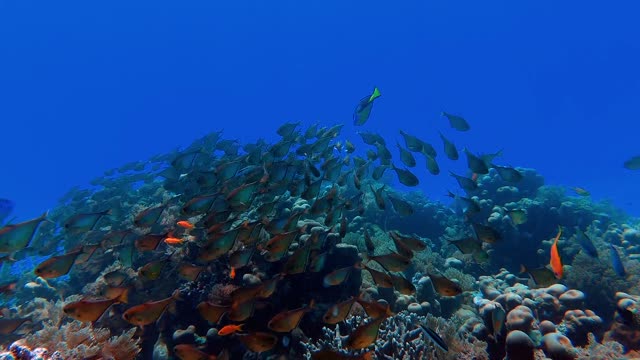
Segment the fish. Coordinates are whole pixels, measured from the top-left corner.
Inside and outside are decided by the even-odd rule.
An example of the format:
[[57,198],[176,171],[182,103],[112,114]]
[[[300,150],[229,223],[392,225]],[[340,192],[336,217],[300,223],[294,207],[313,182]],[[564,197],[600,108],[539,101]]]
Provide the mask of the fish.
[[633,156],[624,162],[623,167],[630,170],[640,170],[640,156]]
[[159,245],[165,237],[169,236],[168,232],[163,234],[147,234],[142,236],[134,241],[134,247],[140,251],[151,251],[156,250]]
[[179,298],[180,293],[177,289],[170,297],[157,301],[147,302],[130,308],[122,314],[123,319],[133,325],[140,326],[140,327],[151,324],[156,322],[161,315],[163,314],[167,307]]
[[577,195],[585,197],[590,196],[590,192],[583,188],[579,187],[572,187],[572,189]]
[[410,151],[415,152],[422,152],[423,148],[423,141],[422,141],[416,137],[405,132],[401,130],[399,130],[400,134],[404,137],[405,145]]
[[157,280],[160,276],[160,275],[166,264],[170,262],[169,258],[164,258],[152,261],[151,261],[143,266],[138,270],[138,274],[143,277],[149,280]]
[[479,157],[470,152],[466,147],[464,151],[467,158],[467,166],[473,173],[478,174],[488,174],[489,171],[486,162]]
[[240,335],[238,336],[238,340],[244,344],[251,351],[259,353],[271,350],[273,348],[274,348],[278,341],[278,337],[273,334],[265,332],[251,332],[251,333]]
[[386,254],[374,256],[369,256],[365,254],[362,254],[367,261],[374,261],[381,265],[385,270],[392,272],[401,272],[407,269],[411,263],[411,259],[401,255],[397,253],[391,253]]
[[402,276],[391,274],[387,274],[390,276],[394,289],[400,293],[404,295],[411,295],[415,294],[416,290],[415,286],[411,282]]
[[82,253],[82,248],[63,255],[55,256],[49,258],[41,263],[35,268],[34,272],[36,275],[46,279],[56,278],[67,274],[70,270],[72,266],[75,262],[78,256]]
[[296,328],[304,315],[308,312],[313,310],[315,305],[313,298],[308,305],[297,309],[282,312],[277,314],[269,321],[267,325],[269,329],[275,332],[286,333],[291,331]]
[[16,291],[17,283],[18,282],[14,281],[1,285],[0,286],[0,294],[7,295],[9,295]]
[[440,172],[440,168],[435,158],[427,154],[425,154],[426,164],[427,169],[431,175],[438,175]]
[[495,169],[502,180],[513,183],[517,183],[523,179],[523,176],[521,172],[511,167],[507,167],[495,165],[496,164],[491,164],[491,167]]
[[44,212],[40,217],[16,224],[11,224],[0,228],[0,253],[12,253],[28,247],[42,222],[47,221],[48,212]]
[[448,119],[451,127],[457,130],[462,132],[470,130],[470,127],[467,121],[462,117],[448,113],[443,111],[441,114]]
[[488,243],[492,244],[502,240],[501,236],[496,230],[489,226],[477,223],[473,223],[472,228],[476,237],[479,241]]
[[110,272],[103,275],[103,278],[107,285],[113,287],[118,287],[123,284],[123,283],[128,277],[127,273],[122,269],[111,271]]
[[352,308],[354,303],[356,302],[356,297],[352,297],[328,308],[323,317],[323,321],[328,324],[336,324],[345,320]]
[[614,244],[609,243],[609,247],[611,256],[611,261],[614,271],[618,276],[622,277],[626,277],[626,273],[625,269],[618,252],[614,246],[612,245]]
[[354,269],[360,269],[363,267],[359,262],[354,265],[341,268],[337,269],[326,275],[323,279],[323,286],[326,287],[336,286],[341,284],[345,282]]
[[174,237],[170,235],[168,237],[164,238],[163,242],[168,245],[171,246],[176,246],[181,245],[185,243],[185,239],[181,238]]
[[353,123],[357,126],[361,126],[365,124],[368,120],[373,106],[374,100],[381,96],[381,94],[378,88],[374,87],[373,93],[361,99],[354,111],[353,118]]
[[507,210],[506,212],[509,217],[514,225],[520,225],[526,223],[528,219],[526,211],[521,209],[515,209],[511,210]]
[[166,209],[166,205],[161,205],[154,207],[150,207],[138,213],[134,218],[133,223],[138,227],[150,227],[157,223],[165,209]]
[[349,350],[357,350],[366,348],[373,344],[377,338],[381,324],[385,321],[386,317],[382,316],[384,317],[377,318],[357,327],[347,340],[345,348]]
[[365,228],[363,232],[364,234],[364,239],[365,245],[367,252],[368,255],[373,255],[375,251],[375,246],[372,239],[369,234],[366,228]]
[[422,329],[426,336],[426,337],[430,339],[437,348],[445,352],[449,351],[448,347],[446,343],[435,331],[428,327],[422,324],[419,324],[420,328]]
[[294,134],[295,130],[300,124],[300,122],[289,122],[291,123],[286,123],[282,125],[277,129],[276,133],[281,136],[285,138],[289,138],[290,136]]
[[188,230],[191,230],[195,228],[195,225],[188,221],[184,220],[183,221],[179,221],[176,223],[177,225],[178,226]]
[[203,301],[196,306],[196,308],[202,317],[206,320],[212,323],[218,323],[223,315],[231,310],[230,306],[217,305],[210,302]]
[[407,202],[388,193],[387,197],[390,201],[396,213],[401,216],[408,216],[413,215],[414,211],[411,205]]
[[374,195],[375,202],[377,206],[380,210],[384,210],[386,206],[384,200],[383,193],[385,186],[384,184],[379,188],[376,190],[372,187],[374,186],[370,184],[370,188],[372,192]]
[[505,310],[500,306],[496,306],[492,313],[491,312],[492,319],[491,321],[493,329],[493,336],[496,340],[497,342],[497,337],[501,332],[505,322],[506,314]]
[[390,308],[388,304],[384,304],[380,302],[376,301],[367,301],[363,298],[363,294],[361,294],[356,300],[365,311],[369,317],[376,319],[382,317],[388,317],[394,315]]
[[592,241],[587,235],[584,231],[580,230],[577,232],[579,232],[578,241],[584,252],[589,256],[593,258],[598,258],[598,254],[597,250]]
[[369,351],[359,355],[346,355],[338,352],[334,350],[325,349],[311,354],[311,360],[374,360],[374,351]]
[[10,216],[13,211],[15,207],[15,203],[12,201],[8,199],[2,198],[0,198],[0,224],[3,224],[6,219]]
[[415,167],[416,165],[416,161],[414,157],[411,152],[404,148],[398,143],[396,143],[399,151],[400,153],[400,157],[401,161],[405,166],[410,167]]
[[242,330],[243,324],[235,325],[237,324],[231,324],[223,327],[218,331],[218,335],[221,336],[225,336],[230,335]]
[[438,134],[443,142],[443,143],[445,155],[451,160],[455,160],[454,161],[459,159],[459,154],[454,144],[449,140],[441,133]]
[[563,267],[561,257],[558,248],[558,241],[562,233],[562,229],[563,228],[559,227],[558,233],[554,240],[550,250],[550,266],[554,274],[557,279],[561,279],[563,275]]
[[21,318],[0,318],[0,335],[8,335],[14,333],[21,326],[26,322],[31,320],[28,318]]
[[557,282],[555,275],[553,271],[546,267],[541,267],[534,269],[527,269],[524,265],[520,265],[520,273],[527,273],[536,285],[543,287],[547,287]]
[[173,351],[177,358],[181,360],[216,360],[217,356],[208,354],[198,349],[192,344],[181,344],[174,346]]
[[393,164],[391,164],[392,169],[396,172],[397,177],[400,183],[406,186],[410,187],[414,187],[418,185],[419,181],[417,177],[407,169],[402,169],[398,168]]
[[112,213],[110,209],[105,211],[90,213],[86,213],[75,215],[70,218],[64,223],[64,227],[66,231],[72,234],[75,234],[89,231],[94,229],[98,222],[104,217]]
[[76,320],[83,322],[95,322],[103,315],[106,310],[114,304],[121,303],[128,303],[128,289],[120,289],[118,295],[112,298],[101,300],[88,300],[84,299],[66,304],[63,308],[63,312],[68,316]]
[[446,240],[451,244],[455,246],[462,253],[466,255],[471,255],[476,262],[480,263],[484,263],[489,260],[489,256],[486,251],[483,250],[482,246],[482,242],[478,241],[471,237],[458,240]]
[[445,296],[455,296],[459,295],[463,292],[461,287],[456,283],[442,275],[436,274],[427,274],[430,278],[435,289],[440,295]]
[[188,281],[196,281],[199,276],[206,268],[205,266],[201,266],[195,265],[188,263],[181,263],[178,268],[178,273],[180,277]]
[[454,177],[458,183],[461,188],[467,193],[472,192],[478,189],[478,186],[476,182],[469,178],[459,175],[456,174],[450,171],[450,176]]
[[378,288],[393,288],[393,282],[389,274],[371,268],[365,265],[363,268],[369,272],[374,282]]

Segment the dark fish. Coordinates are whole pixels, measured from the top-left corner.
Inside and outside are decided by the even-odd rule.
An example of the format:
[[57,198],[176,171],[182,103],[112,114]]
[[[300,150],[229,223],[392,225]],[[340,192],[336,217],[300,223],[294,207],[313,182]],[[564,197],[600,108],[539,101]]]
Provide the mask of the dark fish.
[[527,273],[531,278],[535,284],[541,287],[547,287],[557,282],[556,277],[553,271],[546,267],[542,267],[534,269],[528,269],[522,264],[520,268],[520,273]]
[[366,228],[364,230],[364,236],[365,246],[369,255],[373,255],[375,250],[375,246]]
[[296,128],[300,123],[301,122],[298,122],[294,123],[286,123],[280,126],[277,131],[277,134],[285,138],[287,138],[291,136],[294,132]]
[[397,146],[399,150],[400,154],[400,158],[403,164],[408,167],[415,167],[416,165],[416,161],[414,157],[411,152],[405,149],[398,143],[397,142]]
[[427,244],[423,241],[414,237],[402,235],[395,231],[390,231],[389,234],[393,239],[395,241],[400,242],[406,247],[412,251],[416,251],[417,252],[425,250],[427,248]]
[[424,332],[427,337],[434,343],[434,345],[443,351],[446,352],[448,351],[448,347],[444,340],[434,331],[425,325],[419,324],[419,325]]
[[609,245],[611,256],[612,266],[616,274],[621,277],[625,277],[626,276],[626,272],[623,264],[619,255],[619,254],[614,246],[610,243]]
[[104,210],[106,211],[91,213],[79,214],[74,216],[70,218],[65,222],[64,226],[67,231],[71,233],[75,233],[86,232],[93,229],[101,218],[111,213],[111,210]]
[[414,211],[410,204],[407,202],[392,195],[388,194],[387,196],[391,203],[395,211],[401,216],[408,216],[412,215]]
[[415,294],[416,290],[415,286],[408,280],[402,276],[395,275],[393,274],[389,274],[393,285],[394,289],[402,294],[407,295],[411,295]]
[[443,111],[442,114],[444,116],[448,119],[451,126],[453,128],[459,131],[467,131],[471,128],[470,127],[466,120],[463,118],[459,116],[448,113]]
[[441,139],[442,139],[444,147],[444,151],[447,157],[451,160],[458,160],[459,156],[457,149],[453,143],[449,140],[441,133],[439,133]]
[[501,240],[500,234],[494,229],[492,227],[477,223],[472,223],[472,227],[477,239],[480,241],[492,244],[497,242],[497,241]]
[[375,168],[374,169],[372,174],[372,178],[377,181],[378,180],[381,178],[388,167],[389,166],[387,166],[382,165]]
[[29,318],[0,318],[0,335],[8,335],[12,333],[18,329],[21,325],[30,320]]
[[489,260],[488,254],[484,251],[482,247],[482,243],[478,241],[473,238],[469,237],[464,239],[454,241],[448,240],[449,243],[455,246],[462,253],[466,255],[472,255],[475,261],[479,263],[483,263]]
[[518,181],[522,180],[523,176],[519,171],[511,167],[508,167],[498,166],[494,164],[491,164],[491,168],[492,166],[498,173],[501,178],[505,181],[513,183],[520,182]]
[[464,207],[463,212],[466,214],[475,214],[480,212],[481,210],[480,205],[472,198],[463,197],[455,194],[449,191],[447,195],[457,201],[464,203]]
[[431,156],[427,154],[425,154],[426,162],[426,166],[429,173],[433,175],[437,175],[440,173],[440,169],[438,164],[434,157]]
[[593,258],[598,258],[598,254],[597,250],[592,241],[586,234],[585,232],[580,230],[579,232],[581,236],[578,236],[579,240],[578,240],[584,252],[589,256]]
[[456,174],[450,171],[450,175],[455,178],[461,188],[467,192],[472,192],[476,190],[477,190],[478,186],[476,182],[469,178],[462,176]]
[[370,183],[370,188],[374,195],[376,204],[377,206],[380,210],[384,210],[385,208],[385,202],[383,197],[383,193],[385,186],[386,185],[383,185],[378,189],[376,191]]
[[374,352],[370,351],[360,355],[346,355],[338,352],[334,350],[330,350],[321,350],[317,352],[311,354],[311,360],[373,360]]
[[366,348],[373,344],[377,338],[381,324],[386,318],[385,316],[372,320],[365,324],[361,325],[351,334],[347,340],[345,347],[350,350],[357,350],[361,349]]
[[375,270],[365,265],[363,268],[369,272],[375,284],[380,288],[392,288],[393,286],[393,282],[391,278],[387,273]]
[[462,293],[462,288],[456,283],[442,275],[436,274],[427,274],[430,278],[432,282],[434,288],[440,295],[447,296],[456,296]]
[[391,253],[386,254],[374,256],[365,256],[366,259],[374,261],[381,265],[385,270],[393,272],[401,272],[407,269],[411,263],[411,259],[401,255],[397,253]]
[[475,155],[465,148],[464,151],[466,155],[468,168],[473,172],[477,174],[487,174],[489,171],[486,162],[479,157]]
[[418,185],[419,181],[417,177],[407,169],[402,169],[398,168],[393,164],[391,164],[392,168],[396,173],[397,176],[400,183],[406,186],[413,187]]
[[354,111],[353,117],[354,125],[359,126],[363,125],[368,121],[373,106],[374,100],[381,96],[379,89],[375,87],[372,94],[365,97],[361,99],[359,103],[356,107]]
[[405,143],[406,147],[411,151],[416,152],[422,152],[423,150],[423,143],[421,140],[414,136],[404,132],[404,131],[400,130],[400,134],[403,136]]
[[640,170],[640,156],[635,156],[631,158],[624,162],[624,166],[626,169],[633,170]]
[[433,158],[437,157],[437,153],[434,147],[430,144],[423,141],[422,142],[422,150],[420,151],[423,155],[432,157]]
[[133,222],[135,226],[142,227],[150,227],[155,224],[160,218],[166,207],[165,205],[159,205],[161,206],[151,207],[146,209],[138,213],[135,217]]
[[369,132],[358,132],[358,133],[361,137],[364,143],[368,145],[375,145],[380,144],[384,145],[385,144],[385,140],[378,134],[373,133]]
[[13,201],[7,199],[1,198],[0,199],[0,224],[4,223],[5,219],[10,215],[15,207],[15,205]]

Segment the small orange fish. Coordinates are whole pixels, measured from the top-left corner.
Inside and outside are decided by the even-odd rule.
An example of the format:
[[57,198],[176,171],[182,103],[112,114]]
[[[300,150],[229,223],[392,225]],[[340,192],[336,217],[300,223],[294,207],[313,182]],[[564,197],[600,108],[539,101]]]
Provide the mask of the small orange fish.
[[184,221],[184,220],[182,221],[178,221],[177,224],[179,226],[185,229],[186,229],[190,230],[195,228],[195,225],[188,221]]
[[167,245],[171,245],[173,246],[180,245],[184,243],[184,239],[170,236],[166,238],[165,237],[164,241]]
[[242,330],[243,323],[239,325],[231,324],[223,327],[218,331],[218,335],[221,336],[226,336]]
[[235,279],[236,275],[236,271],[234,267],[231,267],[230,274],[229,272],[229,276],[231,279]]
[[563,267],[560,255],[558,248],[558,241],[562,233],[562,229],[559,225],[559,230],[557,236],[555,237],[554,242],[551,248],[550,257],[551,255],[550,261],[550,265],[554,274],[557,279],[561,279],[563,275]]

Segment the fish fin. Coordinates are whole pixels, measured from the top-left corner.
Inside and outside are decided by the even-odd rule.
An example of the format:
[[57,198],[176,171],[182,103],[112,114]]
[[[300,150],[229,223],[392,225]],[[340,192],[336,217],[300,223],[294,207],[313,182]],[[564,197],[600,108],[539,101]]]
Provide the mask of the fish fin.
[[520,272],[518,273],[527,273],[528,271],[524,264],[520,264]]
[[116,299],[116,302],[127,304],[128,303],[129,293],[130,288],[126,288]]

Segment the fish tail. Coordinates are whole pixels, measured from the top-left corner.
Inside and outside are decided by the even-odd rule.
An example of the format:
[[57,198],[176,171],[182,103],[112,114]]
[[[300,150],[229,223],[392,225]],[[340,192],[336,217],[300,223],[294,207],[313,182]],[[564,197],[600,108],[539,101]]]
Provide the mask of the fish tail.
[[128,302],[129,292],[129,288],[128,288],[124,290],[123,290],[121,294],[116,297],[115,301],[119,303],[122,303],[127,304]]
[[520,264],[520,271],[521,275],[523,273],[527,273],[528,271],[524,264]]

